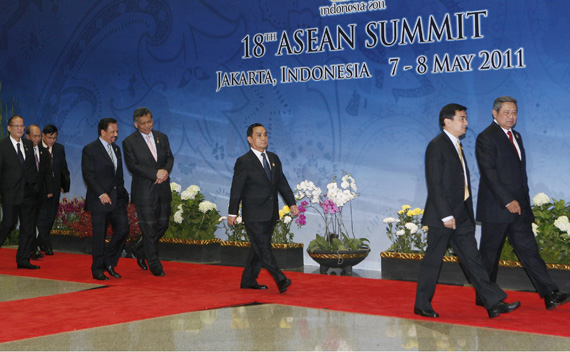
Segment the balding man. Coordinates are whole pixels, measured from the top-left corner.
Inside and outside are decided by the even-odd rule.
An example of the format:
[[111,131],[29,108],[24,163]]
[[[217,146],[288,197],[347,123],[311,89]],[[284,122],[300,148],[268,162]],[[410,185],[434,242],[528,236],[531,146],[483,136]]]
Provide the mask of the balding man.
[[[26,138],[32,142],[33,146],[34,161],[39,172],[43,173],[40,179],[44,179],[46,173],[50,175],[49,166],[49,159],[44,150],[40,148],[40,144],[42,136],[41,128],[33,123],[26,130]],[[38,259],[44,257],[39,248],[39,240],[35,230],[32,238],[31,251],[30,255],[32,259]],[[39,195],[38,204],[41,205],[44,193],[44,192],[49,192],[45,194],[46,197],[53,198],[52,190],[45,189],[45,182],[39,182]],[[37,206],[34,216],[35,225],[33,229],[37,229],[37,222],[41,206]]]

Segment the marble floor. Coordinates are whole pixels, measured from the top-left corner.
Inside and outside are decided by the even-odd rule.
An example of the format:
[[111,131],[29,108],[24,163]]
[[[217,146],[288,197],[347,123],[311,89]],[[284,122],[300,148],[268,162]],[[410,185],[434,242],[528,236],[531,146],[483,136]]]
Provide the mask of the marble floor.
[[[200,350],[408,350],[495,350],[570,350],[570,338],[523,333],[397,318],[268,304],[231,307],[175,315],[10,342],[0,344],[0,350],[24,351],[37,350],[121,351]],[[19,299],[96,288],[96,285],[0,275],[0,301]],[[378,278],[380,273],[355,270],[354,276]],[[318,267],[306,266],[304,271],[308,273],[318,273]]]

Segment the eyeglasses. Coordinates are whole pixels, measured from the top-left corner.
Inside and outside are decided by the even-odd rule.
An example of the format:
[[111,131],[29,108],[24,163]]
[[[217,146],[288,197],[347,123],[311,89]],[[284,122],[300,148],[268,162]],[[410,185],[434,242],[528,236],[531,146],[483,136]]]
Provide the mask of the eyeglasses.
[[15,128],[23,128],[26,126],[22,124],[17,125],[11,124],[12,125],[8,125]]

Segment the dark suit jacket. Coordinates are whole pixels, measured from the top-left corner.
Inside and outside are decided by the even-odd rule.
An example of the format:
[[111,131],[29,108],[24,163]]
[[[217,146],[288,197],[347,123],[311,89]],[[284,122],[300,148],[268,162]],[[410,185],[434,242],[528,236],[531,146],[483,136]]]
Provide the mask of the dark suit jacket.
[[25,161],[23,167],[18,156],[9,137],[7,137],[0,141],[0,194],[2,203],[8,205],[19,205],[23,203],[26,183],[30,186],[29,190],[37,193],[37,197],[35,197],[35,202],[39,202],[42,185],[47,188],[51,185],[45,177],[46,173],[44,169],[37,170],[33,150],[33,143],[26,139],[22,138],[22,153],[25,153]]
[[234,168],[234,174],[230,193],[229,214],[237,215],[239,211],[239,204],[242,203],[242,215],[244,222],[262,222],[276,220],[278,219],[278,194],[281,194],[285,202],[288,206],[295,205],[295,198],[293,193],[282,170],[282,166],[280,161],[276,154],[270,152],[266,152],[271,166],[272,181],[268,179],[261,163],[252,150],[237,159]]
[[55,143],[52,148],[52,152],[53,166],[51,167],[52,162],[50,160],[48,149],[43,147],[44,146],[40,143],[39,147],[42,158],[44,158],[50,166],[52,171],[48,173],[53,186],[53,198],[48,198],[44,196],[50,193],[45,191],[43,192],[44,198],[44,205],[47,201],[50,205],[55,205],[59,204],[59,199],[61,194],[61,190],[63,187],[64,192],[68,192],[70,187],[70,174],[66,160],[64,146],[58,143]]
[[164,134],[155,130],[152,131],[156,145],[157,153],[157,160],[156,162],[146,142],[140,132],[136,130],[123,141],[123,146],[125,158],[125,164],[132,175],[131,194],[131,199],[133,204],[152,204],[158,201],[159,196],[162,202],[170,202],[172,197],[170,187],[170,178],[166,181],[160,184],[155,184],[156,174],[159,169],[166,169],[170,175],[173,167],[174,158],[170,148],[168,137]]
[[478,135],[476,145],[476,155],[479,168],[481,174],[478,194],[477,215],[477,221],[488,222],[511,223],[519,215],[511,213],[506,209],[506,205],[516,199],[522,208],[522,220],[533,222],[534,218],[530,205],[528,182],[526,170],[526,154],[520,134],[514,130],[512,131],[521,151],[521,159],[520,159],[507,136],[497,123],[493,123]]
[[[442,219],[448,216],[454,216],[457,226],[468,220],[474,221],[472,198],[471,196],[464,202],[464,188],[465,184],[463,168],[456,149],[449,137],[443,132],[428,144],[425,156],[425,170],[428,195],[422,220],[422,225],[444,227]],[[471,195],[471,188],[469,170],[466,162],[466,167],[468,186]]]
[[[123,168],[121,155],[119,147],[112,143],[117,162],[117,169],[115,173],[112,161],[101,141],[98,139],[83,148],[82,155],[82,172],[84,181],[87,187],[86,201],[85,206],[86,210],[104,212],[109,212],[114,211],[115,207],[126,206],[128,202],[128,193],[124,187]],[[103,205],[98,197],[104,193],[107,193],[111,199],[112,204]]]

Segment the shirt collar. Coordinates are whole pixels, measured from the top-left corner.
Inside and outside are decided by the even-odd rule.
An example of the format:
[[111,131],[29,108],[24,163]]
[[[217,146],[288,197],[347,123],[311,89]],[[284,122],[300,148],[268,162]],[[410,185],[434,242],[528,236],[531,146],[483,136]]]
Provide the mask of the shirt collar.
[[505,129],[501,126],[500,126],[496,120],[495,118],[494,121],[504,132],[506,134],[510,131],[512,134],[512,129]]
[[459,139],[446,130],[444,128],[443,130],[446,134],[451,140],[454,146],[456,146],[457,143],[460,142]]
[[108,145],[112,145],[111,146],[113,145],[109,143],[100,137],[99,138],[99,139],[105,148],[106,150],[108,147]]
[[261,158],[261,153],[265,153],[265,156],[267,156],[267,150],[265,150],[261,152],[258,150],[251,148],[251,149],[257,158]]
[[24,144],[22,143],[22,139],[21,137],[19,142],[17,141],[10,135],[10,140],[11,140],[13,145],[16,146],[17,142],[18,143]]
[[143,139],[146,139],[148,135],[149,136],[151,137],[151,140],[154,140],[152,130],[150,130],[152,131],[148,133],[150,134],[145,134],[139,131],[140,134],[142,135]]

